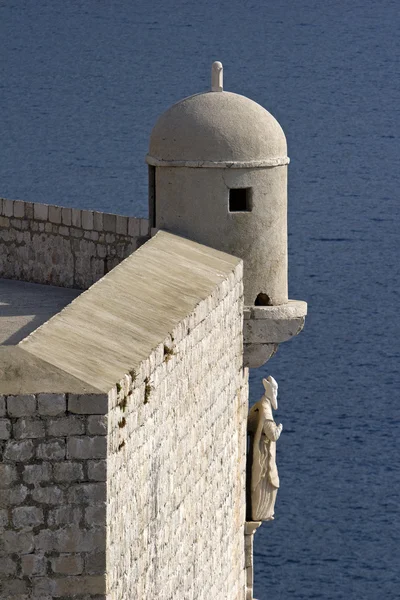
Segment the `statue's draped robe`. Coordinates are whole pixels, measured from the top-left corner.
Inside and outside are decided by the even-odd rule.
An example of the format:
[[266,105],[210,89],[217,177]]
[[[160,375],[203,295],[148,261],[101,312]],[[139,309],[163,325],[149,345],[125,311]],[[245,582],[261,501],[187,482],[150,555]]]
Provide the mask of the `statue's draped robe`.
[[250,409],[248,423],[248,430],[251,436],[252,450],[251,483],[251,516],[253,521],[266,521],[274,518],[274,508],[279,482],[279,478],[276,463],[276,442],[280,435],[280,430],[273,420],[271,405],[269,400],[264,397]]

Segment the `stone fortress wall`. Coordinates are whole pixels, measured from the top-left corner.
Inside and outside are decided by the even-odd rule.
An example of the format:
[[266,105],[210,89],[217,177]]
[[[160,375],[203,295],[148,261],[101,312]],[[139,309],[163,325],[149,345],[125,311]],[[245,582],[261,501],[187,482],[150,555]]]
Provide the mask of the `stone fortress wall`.
[[243,600],[245,592],[244,549],[246,430],[248,403],[247,378],[242,367],[242,288],[239,269],[172,331],[170,335],[152,353],[136,373],[122,381],[120,391],[113,395],[109,413],[108,490],[107,518],[108,540],[107,555],[109,599],[125,600],[129,598],[167,600],[186,599]]
[[148,238],[148,220],[99,212],[0,198],[0,277],[71,288],[86,289],[139,247]]
[[27,394],[14,396],[0,396],[0,447],[2,458],[0,467],[0,599],[23,600],[30,598],[45,600],[60,597],[68,597],[77,592],[104,598],[105,582],[105,556],[106,534],[105,509],[106,493],[107,415],[89,413],[106,412],[107,402],[102,398],[60,394]]
[[[243,307],[242,262],[236,258],[161,231],[49,321],[9,351],[12,361],[27,355],[42,365],[46,377],[18,381],[20,392],[2,392],[0,384],[0,600],[114,600],[143,599],[244,600],[246,591],[244,543],[245,499],[246,421],[248,408],[247,369],[243,369]],[[51,394],[51,385],[50,365],[59,374]]]

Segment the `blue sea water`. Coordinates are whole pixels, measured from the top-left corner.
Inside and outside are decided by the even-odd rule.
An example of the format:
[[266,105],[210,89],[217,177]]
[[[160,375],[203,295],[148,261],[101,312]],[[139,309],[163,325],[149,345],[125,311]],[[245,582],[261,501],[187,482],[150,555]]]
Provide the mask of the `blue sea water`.
[[272,112],[286,131],[290,156],[289,205],[290,297],[309,301],[309,315],[302,335],[281,347],[275,357],[262,368],[251,373],[251,398],[256,401],[262,392],[261,378],[271,373],[281,385],[278,419],[285,426],[277,447],[281,481],[274,522],[264,524],[256,536],[256,572],[255,595],[258,599],[393,600],[400,599],[399,438],[399,211],[400,168],[399,159],[399,4],[394,0],[356,0],[351,2],[231,0],[194,2],[47,0],[8,0],[0,4],[1,59],[0,68],[0,196],[144,216],[147,210],[147,172],[144,162],[150,130],[160,112],[176,100],[209,87],[211,61],[220,59],[225,65],[225,88],[251,97]]

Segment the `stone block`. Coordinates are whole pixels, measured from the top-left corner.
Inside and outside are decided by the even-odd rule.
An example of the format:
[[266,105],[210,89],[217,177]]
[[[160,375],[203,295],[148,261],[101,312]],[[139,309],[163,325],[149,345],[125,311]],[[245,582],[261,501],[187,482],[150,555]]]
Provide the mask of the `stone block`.
[[128,235],[135,238],[140,236],[140,219],[133,217],[129,217],[128,224]]
[[34,208],[34,218],[35,220],[46,221],[48,220],[48,212],[49,206],[43,204],[35,203],[33,204]]
[[[107,244],[114,244],[116,240],[116,237],[114,233],[106,233],[105,240]],[[112,251],[116,252],[114,248],[109,246],[108,249],[108,253],[112,255]]]
[[103,483],[80,483],[75,485],[71,485],[68,492],[68,502],[75,504],[93,504],[106,501],[106,492],[107,494],[106,484],[102,482]]
[[8,419],[0,418],[0,440],[6,440],[10,438],[11,434],[11,429],[12,429],[11,425],[11,421]]
[[80,523],[82,519],[83,512],[82,508],[78,507],[64,506],[49,510],[48,517],[48,525],[52,527],[53,526],[67,525],[76,524],[76,525]]
[[84,566],[83,557],[79,554],[60,554],[60,556],[51,559],[51,567],[53,572],[58,574],[69,575],[78,575],[82,573]]
[[59,232],[58,232],[60,236],[64,236],[68,237],[70,232],[69,227],[62,225],[59,228]]
[[68,227],[71,226],[72,222],[72,208],[62,207],[62,211],[61,216],[62,220],[62,224]]
[[4,417],[6,414],[6,406],[5,397],[1,395],[0,396],[0,417]]
[[49,221],[52,223],[57,224],[61,224],[62,220],[62,208],[58,206],[49,206]]
[[34,455],[34,446],[32,440],[28,440],[20,441],[9,440],[6,445],[4,453],[4,459],[15,462],[26,462],[31,459]]
[[82,210],[73,208],[71,214],[72,226],[77,228],[81,228],[82,226]]
[[[79,228],[75,227],[71,227],[70,230],[70,236],[78,239],[83,237],[83,230]],[[79,246],[74,246],[74,251],[77,251],[79,248]]]
[[54,479],[59,482],[62,481],[80,481],[84,479],[83,468],[82,463],[65,461],[54,465]]
[[1,592],[2,594],[2,599],[7,600],[28,600],[28,596],[24,595],[29,593],[29,589],[28,582],[24,580],[20,579],[9,579],[2,582]]
[[106,552],[95,552],[86,555],[85,560],[85,572],[88,574],[101,574],[105,573],[106,569]]
[[89,415],[87,422],[87,430],[90,435],[107,435],[107,426],[108,420],[106,415]]
[[104,213],[103,216],[103,230],[107,232],[111,232],[115,233],[116,229],[116,215],[114,214],[110,214]]
[[77,414],[106,414],[108,411],[108,396],[105,394],[93,394],[79,395],[69,394],[68,401],[68,411]]
[[48,436],[59,437],[77,435],[83,434],[85,430],[85,423],[84,418],[73,415],[68,416],[56,419],[50,419],[48,423]]
[[103,230],[103,213],[94,211],[96,212],[93,213],[94,219],[94,229],[99,232],[102,232]]
[[43,555],[33,554],[28,554],[21,557],[21,563],[22,575],[29,577],[35,576],[42,576],[46,575],[47,565],[47,559]]
[[49,481],[52,476],[52,467],[50,463],[43,462],[42,464],[25,465],[22,477],[25,483],[32,484],[38,484]]
[[18,395],[14,396],[7,396],[7,410],[10,417],[14,417],[31,416],[35,414],[36,410],[36,399],[34,395]]
[[11,485],[18,479],[18,475],[16,467],[14,465],[8,464],[0,463],[0,488],[7,488]]
[[66,448],[65,447],[65,440],[61,439],[55,439],[53,440],[44,442],[38,445],[36,452],[37,458],[41,460],[48,460],[55,461],[64,460]]
[[7,507],[22,504],[26,498],[28,494],[28,488],[22,485],[16,485],[16,486],[3,489],[0,489],[0,506]]
[[10,557],[5,556],[0,559],[0,579],[2,579],[6,577],[12,576],[16,574],[17,566],[16,562]]
[[32,500],[41,504],[62,504],[64,500],[64,493],[62,489],[55,485],[50,485],[46,487],[38,487],[31,491]]
[[65,394],[42,394],[37,395],[38,403],[38,411],[40,415],[47,416],[59,416],[65,413],[66,409],[66,398]]
[[[14,218],[12,219],[10,219],[10,226],[18,230],[21,230],[22,228],[21,226],[22,220]],[[16,239],[18,243],[21,243],[23,234],[22,233],[21,231],[17,231],[16,234]]]
[[67,458],[72,459],[87,459],[106,458],[107,448],[107,438],[104,436],[99,436],[91,437],[83,436],[81,437],[73,437],[68,439],[67,444]]
[[35,545],[35,551],[38,553],[49,552],[54,551],[55,547],[55,531],[47,529],[41,529],[35,537],[34,541]]
[[117,215],[116,220],[116,233],[119,234],[123,235],[127,235],[128,227],[128,217],[119,215]]
[[71,598],[79,597],[83,600],[88,600],[86,594],[91,597],[96,594],[104,595],[106,592],[106,582],[105,575],[101,576],[68,576],[51,579],[52,578],[34,578],[34,592],[38,597],[42,598],[47,594],[54,598],[62,597]]
[[20,418],[14,425],[14,435],[16,439],[22,439],[45,438],[45,430],[44,423],[40,419],[26,418]]
[[89,480],[100,481],[106,481],[107,473],[107,460],[101,460],[99,461],[88,461],[88,476]]
[[2,535],[0,538],[0,551],[10,554],[16,553],[21,554],[27,554],[31,553],[34,549],[34,536],[32,532],[18,532],[7,530]]
[[34,204],[30,202],[26,202],[25,205],[25,217],[30,220],[32,220],[34,217]]
[[35,506],[24,506],[13,509],[12,514],[12,518],[13,524],[16,529],[31,528],[40,525],[44,524],[44,517],[43,510]]
[[107,255],[107,248],[106,246],[102,244],[98,244],[97,247],[97,254],[99,258],[105,258]]
[[88,527],[92,527],[99,526],[103,526],[106,524],[107,508],[106,503],[101,503],[99,504],[90,506],[85,509],[85,521]]
[[14,217],[19,218],[24,218],[25,214],[25,203],[22,201],[20,201],[16,200],[18,201],[14,201],[13,211]]
[[145,237],[147,237],[149,234],[149,221],[146,219],[140,219],[140,236]]
[[83,552],[89,552],[98,551],[105,548],[106,536],[105,527],[86,530],[82,530],[75,526],[68,526],[54,532],[54,537],[55,541],[54,548],[55,551],[68,553]]
[[92,230],[94,225],[94,218],[93,211],[83,210],[81,215],[82,219],[82,225],[83,229],[88,230]]
[[13,215],[13,201],[8,199],[3,199],[3,215],[6,217],[12,217]]
[[[96,252],[96,245],[91,241],[85,239],[81,239],[79,243],[79,245],[81,256],[81,260],[85,261],[90,257],[95,256]],[[87,268],[87,264],[85,264],[85,271]]]

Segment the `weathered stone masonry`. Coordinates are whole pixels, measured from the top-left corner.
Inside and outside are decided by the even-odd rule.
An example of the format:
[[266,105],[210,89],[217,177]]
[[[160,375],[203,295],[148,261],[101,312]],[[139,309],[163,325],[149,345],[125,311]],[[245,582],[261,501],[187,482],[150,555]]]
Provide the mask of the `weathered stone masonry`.
[[164,340],[137,371],[123,379],[111,397],[109,420],[108,490],[107,517],[109,543],[107,549],[109,600],[145,599],[169,600],[184,599],[242,600],[244,596],[245,451],[247,403],[247,378],[242,367],[242,289],[241,265],[239,270],[207,299]]
[[[246,422],[248,406],[248,372],[243,367],[243,307],[242,262],[236,258],[161,231],[56,316],[8,351],[35,359],[45,375],[15,383],[26,387],[22,396],[0,390],[0,548],[0,600],[178,600],[245,600],[245,561],[244,550]],[[51,386],[52,367],[57,369],[54,394],[40,393],[42,385]],[[6,383],[8,391],[13,387],[12,372]]]
[[0,598],[4,600],[32,598],[46,600],[55,597],[69,597],[73,590],[79,590],[92,598],[105,593],[105,557],[106,531],[105,522],[107,435],[107,415],[86,413],[85,406],[90,406],[93,412],[106,412],[107,399],[105,395],[82,397],[70,394],[27,394],[18,396],[0,396],[0,581]]
[[148,238],[148,221],[144,219],[70,208],[14,200],[0,199],[0,277],[53,285],[86,289],[130,254]]

